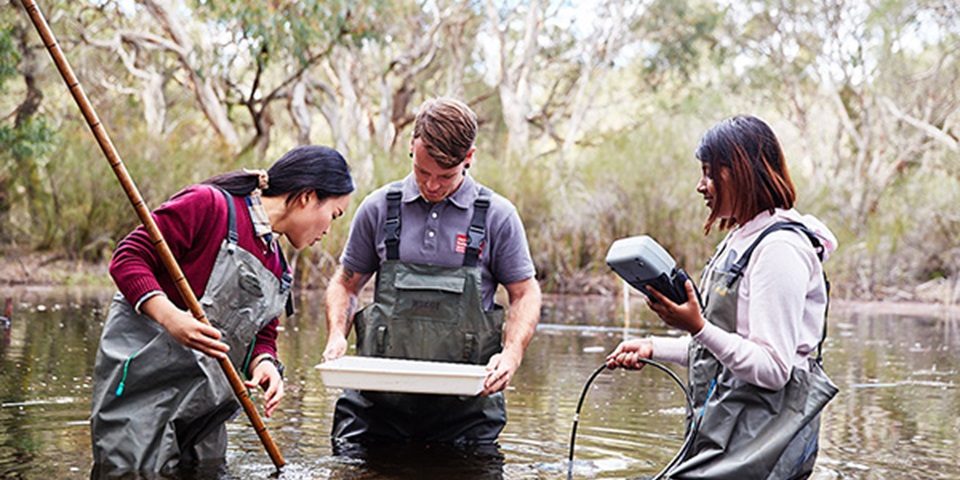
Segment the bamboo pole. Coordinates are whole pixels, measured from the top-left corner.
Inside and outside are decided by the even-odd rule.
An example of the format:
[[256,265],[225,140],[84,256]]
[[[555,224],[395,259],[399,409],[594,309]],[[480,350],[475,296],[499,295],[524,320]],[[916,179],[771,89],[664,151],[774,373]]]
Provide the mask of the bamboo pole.
[[[21,0],[23,5],[32,21],[91,130],[137,214],[150,237],[168,273],[175,283],[179,293],[196,320],[211,325],[176,260],[158,228],[135,184],[126,169],[116,149],[82,88],[41,11],[33,0]],[[243,409],[249,418],[275,466],[279,469],[286,464],[257,411],[243,382],[228,358],[221,358],[219,363]]]

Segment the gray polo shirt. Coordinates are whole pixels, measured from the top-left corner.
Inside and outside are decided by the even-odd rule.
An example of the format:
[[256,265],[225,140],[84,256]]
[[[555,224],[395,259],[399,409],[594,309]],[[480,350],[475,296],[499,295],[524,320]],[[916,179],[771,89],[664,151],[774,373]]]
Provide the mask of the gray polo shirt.
[[[433,204],[422,198],[412,173],[402,180],[400,260],[404,262],[445,266],[462,266],[466,242],[466,234],[472,218],[474,201],[478,197],[481,185],[468,174],[456,192],[440,202]],[[515,207],[509,200],[491,191],[490,206],[487,213],[486,234],[481,251],[482,291],[484,309],[492,309],[497,284],[508,284],[534,277],[535,271],[522,223]],[[386,261],[385,233],[383,226],[386,220],[386,194],[390,185],[386,185],[373,192],[364,199],[357,211],[340,261],[347,269],[364,274],[378,271],[381,263]]]

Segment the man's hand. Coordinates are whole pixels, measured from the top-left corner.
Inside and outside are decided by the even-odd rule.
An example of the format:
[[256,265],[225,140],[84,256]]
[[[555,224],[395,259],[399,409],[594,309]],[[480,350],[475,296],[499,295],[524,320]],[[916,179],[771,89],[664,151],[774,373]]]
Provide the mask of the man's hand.
[[513,283],[504,286],[508,294],[509,308],[503,336],[503,348],[502,352],[491,357],[486,367],[490,373],[484,383],[484,389],[479,395],[487,395],[501,391],[505,389],[520,366],[524,352],[534,333],[538,322],[541,304],[541,294],[539,285],[533,277]]
[[346,354],[348,347],[347,338],[351,329],[354,315],[357,309],[359,292],[371,277],[372,273],[363,274],[357,273],[342,265],[339,266],[326,290],[325,301],[325,311],[327,319],[327,332],[328,338],[322,357],[323,362],[334,360]]
[[484,383],[484,389],[479,395],[487,395],[501,391],[505,389],[513,377],[520,364],[522,353],[518,355],[509,353],[506,351],[493,355],[490,359],[486,367],[487,371],[490,372]]
[[346,353],[348,346],[347,339],[341,335],[331,334],[327,341],[322,357],[322,362],[326,362],[334,360],[341,357]]

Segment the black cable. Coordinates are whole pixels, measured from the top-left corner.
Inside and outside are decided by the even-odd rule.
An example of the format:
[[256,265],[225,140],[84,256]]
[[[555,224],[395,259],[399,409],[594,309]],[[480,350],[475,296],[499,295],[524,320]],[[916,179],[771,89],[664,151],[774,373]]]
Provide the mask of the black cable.
[[574,416],[570,444],[568,466],[568,480],[572,480],[573,461],[576,435],[579,419],[580,412],[588,390],[593,381],[603,370],[608,366],[604,363],[592,373],[584,386],[579,399]]
[[[594,371],[588,379],[584,386],[579,399],[574,417],[571,436],[568,463],[568,480],[572,480],[573,464],[576,434],[581,410],[587,393],[591,385],[595,379],[603,370],[607,369],[606,362]],[[662,478],[664,474],[678,462],[680,458],[684,455],[694,439],[699,422],[694,420],[694,424],[689,428],[683,444],[678,452],[662,471],[652,478],[655,480]],[[693,412],[693,403],[686,386],[683,382],[673,371],[661,364],[652,360],[641,358],[636,359],[645,364],[651,365],[667,373],[682,390],[685,397],[688,412]]]

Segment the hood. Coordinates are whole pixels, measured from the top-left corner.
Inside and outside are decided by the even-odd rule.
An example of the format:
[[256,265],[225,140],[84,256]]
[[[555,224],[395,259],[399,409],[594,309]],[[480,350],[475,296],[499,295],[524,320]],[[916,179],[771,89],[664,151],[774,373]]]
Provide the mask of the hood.
[[838,241],[833,233],[823,222],[813,215],[807,214],[802,214],[792,209],[787,211],[783,211],[783,216],[789,219],[803,224],[813,232],[820,240],[824,248],[823,261],[826,261],[829,257],[838,247]]

